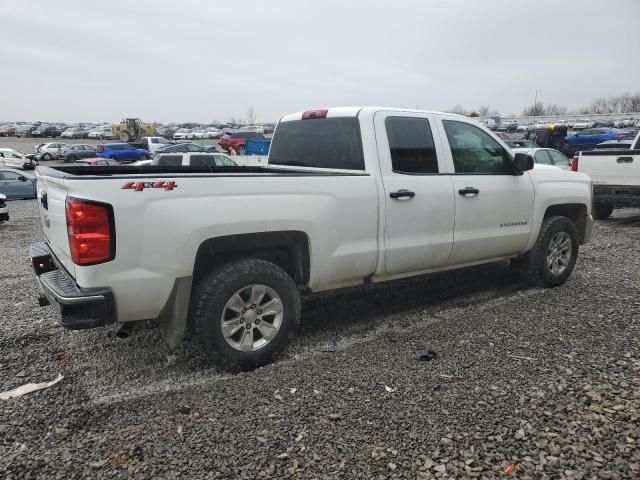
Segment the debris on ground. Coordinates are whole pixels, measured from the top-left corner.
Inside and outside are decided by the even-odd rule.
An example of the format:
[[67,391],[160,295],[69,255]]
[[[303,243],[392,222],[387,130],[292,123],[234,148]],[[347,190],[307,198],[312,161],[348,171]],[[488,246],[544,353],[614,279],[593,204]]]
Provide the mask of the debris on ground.
[[41,383],[37,384],[33,383],[26,384],[11,390],[4,392],[0,392],[0,400],[6,400],[10,398],[18,398],[27,394],[37,391],[49,388],[59,382],[64,378],[60,373],[57,378],[49,382]]
[[437,357],[437,353],[431,350],[429,350],[424,354],[419,357],[419,361],[424,362],[428,362],[433,360]]

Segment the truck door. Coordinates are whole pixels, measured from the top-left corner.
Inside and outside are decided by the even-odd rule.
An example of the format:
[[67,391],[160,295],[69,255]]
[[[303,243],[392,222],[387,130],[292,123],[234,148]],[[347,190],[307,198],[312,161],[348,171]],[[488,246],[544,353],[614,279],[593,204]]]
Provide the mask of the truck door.
[[452,116],[450,119],[438,119],[438,127],[444,140],[449,167],[453,169],[451,177],[455,194],[455,216],[454,245],[449,264],[459,264],[500,257],[524,252],[530,237],[534,196],[533,185],[528,172],[518,175],[512,175],[513,163],[511,154],[487,132],[475,125]]
[[395,274],[436,268],[447,264],[453,245],[454,209],[455,202],[451,179],[446,175],[442,147],[437,131],[433,126],[433,116],[401,112],[382,112],[375,113],[374,120],[383,186],[385,227],[384,232],[385,266],[387,274]]

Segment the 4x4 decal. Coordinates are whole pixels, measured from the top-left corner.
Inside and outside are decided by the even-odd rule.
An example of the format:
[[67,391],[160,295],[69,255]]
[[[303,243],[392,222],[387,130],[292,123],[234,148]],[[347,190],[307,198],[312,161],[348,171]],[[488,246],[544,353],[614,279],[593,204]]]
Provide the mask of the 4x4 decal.
[[120,188],[125,189],[129,189],[135,191],[142,191],[145,189],[150,188],[163,189],[167,191],[170,191],[177,188],[177,184],[173,181],[158,181],[154,182],[127,182]]

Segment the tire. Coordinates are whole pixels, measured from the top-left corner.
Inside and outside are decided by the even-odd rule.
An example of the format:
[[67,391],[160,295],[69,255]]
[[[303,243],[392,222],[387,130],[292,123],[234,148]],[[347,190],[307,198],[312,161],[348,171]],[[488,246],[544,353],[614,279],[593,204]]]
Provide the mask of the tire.
[[138,160],[146,160],[150,159],[150,156],[148,155],[143,155],[145,154],[138,156]]
[[602,203],[594,203],[592,206],[592,215],[595,220],[606,220],[611,214],[615,206],[611,205]]
[[47,153],[44,153],[42,157],[42,160],[46,161],[50,161],[52,158],[51,154]]
[[[280,267],[270,262],[254,258],[249,258],[231,262],[216,268],[200,280],[192,292],[190,311],[190,324],[194,342],[205,355],[224,369],[233,371],[254,369],[272,361],[274,357],[282,351],[288,341],[296,332],[300,315],[300,301],[296,285],[290,276]],[[281,313],[257,318],[258,313],[263,314],[259,307],[273,301],[276,296],[280,298]],[[253,293],[252,286],[270,288],[253,307],[249,303]],[[270,340],[262,336],[263,331],[274,332],[265,325],[279,324],[275,334]],[[245,305],[243,310],[230,309],[228,303],[238,294],[238,305]],[[253,350],[240,351],[243,340],[251,341],[251,345],[245,344]],[[223,321],[226,317],[229,327],[226,340],[223,332]],[[245,328],[252,332],[250,337],[246,335]],[[244,319],[247,314],[251,315],[248,320]]]
[[[577,261],[579,245],[577,226],[568,218],[563,216],[551,216],[544,219],[535,245],[529,253],[518,260],[514,261],[514,265],[520,270],[526,281],[536,286],[555,287],[564,284],[571,274]],[[564,255],[564,261],[559,260],[549,265],[550,258],[552,254],[553,242],[561,241],[564,246],[567,239],[571,248],[568,257]],[[561,259],[563,250],[559,248],[558,252]],[[558,267],[562,267],[561,271]]]
[[245,146],[241,145],[239,146],[238,146],[236,150],[238,156],[239,155],[245,155],[246,151],[246,150]]
[[123,142],[129,142],[130,138],[129,134],[126,132],[121,132],[119,136],[120,141]]
[[74,162],[78,159],[73,155],[72,155],[70,156],[69,156],[65,159],[64,160],[65,163],[69,163]]

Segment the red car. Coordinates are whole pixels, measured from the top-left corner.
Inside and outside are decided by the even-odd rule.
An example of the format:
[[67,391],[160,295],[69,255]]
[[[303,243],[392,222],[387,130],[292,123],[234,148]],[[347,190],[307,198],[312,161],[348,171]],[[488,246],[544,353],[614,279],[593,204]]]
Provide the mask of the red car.
[[16,135],[16,128],[8,125],[4,125],[0,127],[0,137],[12,137]]
[[246,140],[252,138],[264,138],[263,134],[256,132],[234,132],[229,134],[225,134],[219,141],[220,147],[227,152],[230,152],[232,148],[239,155],[244,155],[246,151]]
[[102,158],[85,158],[80,160],[75,161],[76,166],[77,165],[100,166],[118,166],[122,164],[115,160],[108,159]]

